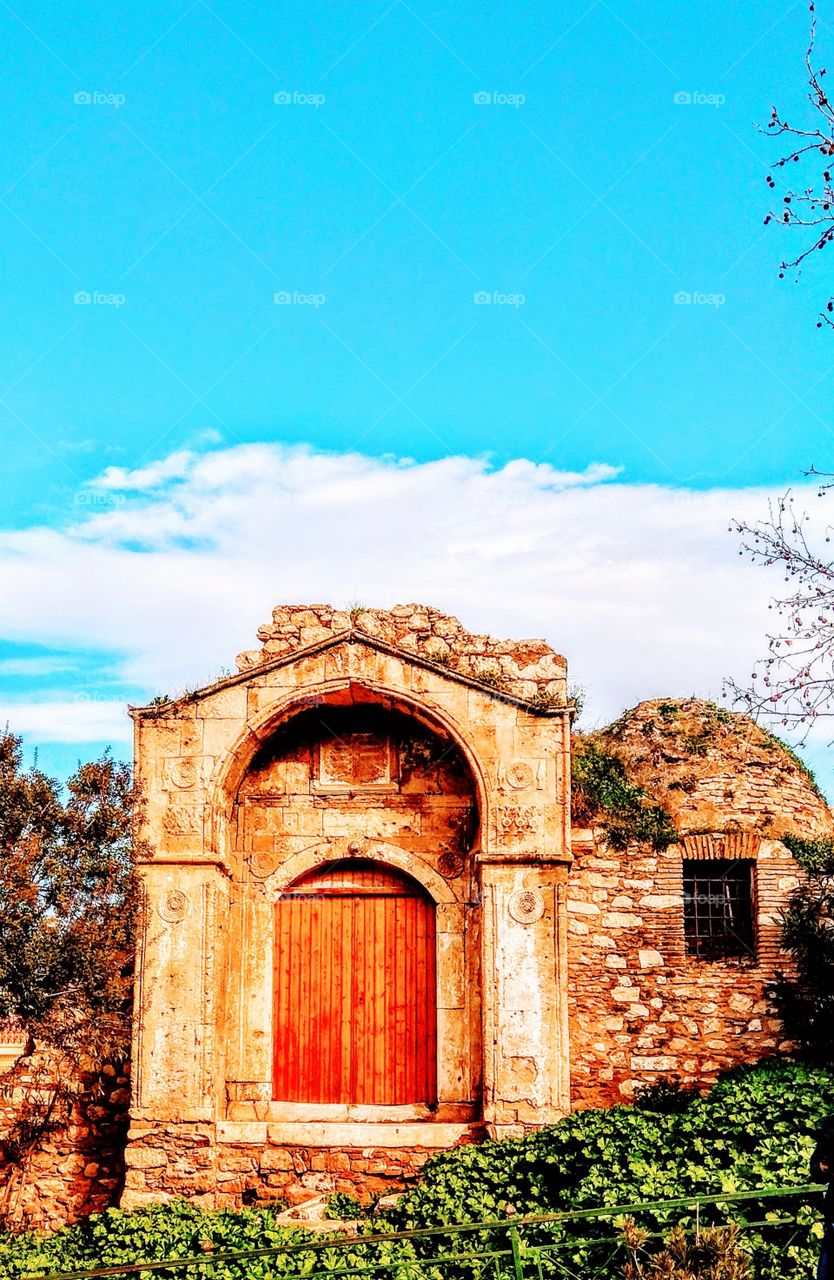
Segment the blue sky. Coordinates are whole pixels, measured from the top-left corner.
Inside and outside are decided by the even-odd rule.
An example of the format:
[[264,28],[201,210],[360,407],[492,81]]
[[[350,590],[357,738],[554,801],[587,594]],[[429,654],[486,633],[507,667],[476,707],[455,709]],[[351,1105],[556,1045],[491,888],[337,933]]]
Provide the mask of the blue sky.
[[[639,695],[719,691],[723,675],[743,670],[760,650],[766,620],[758,569],[730,565],[729,516],[756,511],[811,463],[829,465],[834,347],[814,319],[831,283],[816,262],[799,282],[777,280],[777,264],[793,243],[763,221],[774,144],[756,132],[774,101],[801,117],[807,5],[676,4],[631,0],[445,6],[434,1],[277,4],[178,2],[135,5],[37,3],[1,6],[3,137],[0,177],[5,305],[0,316],[1,505],[0,697],[3,711],[56,773],[111,739],[119,755],[130,750],[115,709],[168,683],[201,680],[252,642],[252,630],[287,593],[384,604],[420,592],[478,625],[545,632],[598,694],[600,717]],[[702,575],[705,607],[714,566],[716,615],[687,609],[686,577]],[[494,541],[525,508],[539,511],[546,528],[520,528],[497,550]],[[820,48],[834,46],[834,6],[820,5]],[[614,609],[618,583],[628,583],[629,623]],[[387,528],[368,515],[378,501],[392,513]],[[662,557],[667,541],[684,559],[677,572]],[[497,520],[487,552],[489,503]],[[212,597],[202,611],[193,584]]]

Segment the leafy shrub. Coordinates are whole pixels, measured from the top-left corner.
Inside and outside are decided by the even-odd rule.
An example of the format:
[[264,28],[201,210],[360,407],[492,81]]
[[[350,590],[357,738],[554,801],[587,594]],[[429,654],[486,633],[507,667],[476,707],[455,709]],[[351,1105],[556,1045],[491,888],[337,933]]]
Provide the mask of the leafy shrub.
[[[816,1134],[825,1115],[834,1113],[834,1072],[783,1060],[728,1072],[706,1095],[682,1094],[672,1105],[668,1088],[636,1105],[573,1113],[560,1123],[517,1140],[464,1146],[439,1154],[426,1164],[422,1181],[386,1213],[368,1221],[365,1231],[395,1231],[506,1218],[511,1209],[520,1215],[575,1211],[713,1194],[726,1194],[805,1184]],[[277,1224],[270,1209],[206,1213],[182,1203],[126,1213],[113,1209],[49,1237],[0,1238],[0,1279],[135,1261],[304,1243],[312,1238],[303,1231]],[[345,1245],[335,1240],[317,1258],[307,1249],[289,1256],[210,1265],[216,1280],[266,1280],[267,1276],[305,1274],[314,1270],[391,1261],[401,1276],[420,1276],[408,1263],[446,1251],[507,1246],[506,1229],[477,1231],[459,1241],[435,1237]],[[793,1280],[811,1273],[814,1249],[807,1243],[820,1224],[817,1205],[789,1199],[703,1207],[700,1220],[704,1227],[727,1225],[730,1215],[742,1225],[795,1215],[804,1229],[796,1243],[789,1228],[747,1229],[743,1235],[744,1247],[752,1252],[756,1280]],[[522,1230],[526,1244],[551,1244],[576,1274],[589,1274],[604,1245],[607,1255],[617,1224],[610,1218],[592,1218],[565,1223],[525,1225]],[[646,1231],[664,1233],[676,1225],[692,1228],[694,1217],[677,1210],[643,1212],[640,1224]],[[481,1263],[454,1262],[431,1273],[450,1280],[474,1276]]]
[[345,1221],[356,1221],[365,1217],[368,1211],[357,1198],[342,1192],[335,1192],[328,1197],[326,1203],[327,1215],[329,1219]]
[[578,742],[575,748],[572,764],[572,805],[574,821],[595,821],[601,826],[611,848],[623,849],[633,842],[648,842],[654,849],[663,850],[677,839],[677,834],[665,809],[652,802],[644,790],[628,780],[625,764],[619,757],[590,742]]
[[[88,1217],[77,1224],[46,1237],[32,1235],[0,1237],[0,1278],[14,1280],[25,1275],[60,1272],[109,1266],[140,1260],[156,1260],[197,1255],[248,1250],[299,1243],[311,1238],[307,1233],[275,1223],[275,1209],[247,1209],[209,1213],[181,1201],[130,1212],[113,1209]],[[255,1280],[275,1273],[275,1259],[248,1260],[244,1274]],[[221,1280],[243,1272],[215,1265],[211,1274]],[[188,1276],[196,1273],[183,1271],[170,1273],[171,1277]]]
[[[506,1214],[508,1207],[524,1215],[612,1206],[804,1184],[816,1134],[824,1117],[834,1112],[834,1072],[782,1059],[728,1073],[705,1095],[684,1095],[682,1109],[651,1110],[645,1105],[575,1112],[557,1125],[512,1142],[492,1142],[442,1153],[426,1164],[422,1183],[403,1197],[387,1217],[396,1230],[461,1221],[475,1222]],[[782,1280],[810,1269],[812,1249],[784,1241],[775,1231],[750,1235],[762,1280]],[[580,1237],[580,1246],[570,1255],[580,1273],[592,1241],[613,1234],[610,1218],[571,1223],[568,1228],[528,1228],[531,1240]],[[753,1200],[729,1208],[742,1222],[758,1222],[780,1210],[795,1213],[809,1226],[819,1217],[816,1205]],[[719,1206],[704,1208],[701,1220],[705,1225],[726,1223],[728,1213]],[[644,1216],[647,1229],[664,1231],[674,1224],[660,1211]]]
[[782,919],[783,946],[795,963],[790,977],[781,975],[773,988],[780,1014],[787,1033],[811,1060],[828,1065],[834,1064],[834,1042],[830,1031],[834,1020],[834,843],[830,838],[807,839],[788,834],[782,840],[808,875],[791,894]]

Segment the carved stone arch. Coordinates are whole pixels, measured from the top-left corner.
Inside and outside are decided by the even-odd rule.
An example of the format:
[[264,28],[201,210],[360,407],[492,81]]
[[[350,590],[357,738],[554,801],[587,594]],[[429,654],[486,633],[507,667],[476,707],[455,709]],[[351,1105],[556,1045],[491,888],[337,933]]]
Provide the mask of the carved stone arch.
[[358,849],[350,839],[336,839],[314,845],[291,856],[270,876],[266,883],[269,889],[279,893],[288,888],[306,873],[330,862],[344,861],[356,856],[367,862],[373,862],[403,871],[421,886],[437,905],[455,905],[457,899],[450,885],[431,865],[417,854],[384,842],[374,841],[363,842]]
[[447,736],[460,751],[471,776],[481,830],[487,829],[489,788],[484,769],[467,733],[449,713],[434,702],[430,705],[408,690],[393,687],[364,677],[360,679],[342,677],[305,686],[303,693],[294,690],[251,719],[230,749],[218,762],[208,786],[209,811],[212,817],[209,839],[211,852],[224,861],[228,855],[228,832],[237,793],[259,749],[284,724],[302,712],[318,705],[343,705],[338,696],[353,689],[371,695],[370,699],[413,718],[430,730]]

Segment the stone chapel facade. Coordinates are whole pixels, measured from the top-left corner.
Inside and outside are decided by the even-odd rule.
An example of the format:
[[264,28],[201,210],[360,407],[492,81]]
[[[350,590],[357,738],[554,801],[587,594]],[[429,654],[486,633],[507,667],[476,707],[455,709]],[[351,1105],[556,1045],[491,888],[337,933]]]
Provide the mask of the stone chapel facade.
[[[362,1195],[400,1187],[438,1149],[554,1123],[572,1107],[630,1100],[637,1086],[669,1075],[702,1084],[725,1066],[783,1048],[765,990],[778,965],[778,913],[799,872],[779,836],[828,833],[832,822],[823,800],[779,751],[753,769],[759,738],[745,737],[744,788],[735,792],[739,769],[697,769],[664,796],[681,838],[661,853],[643,847],[615,853],[592,827],[570,829],[571,713],[564,660],[542,641],[495,641],[424,605],[344,612],[317,605],[279,608],[259,634],[261,649],[240,655],[237,674],[177,700],[134,710],[137,775],[144,792],[145,904],[138,961],[125,1208],[183,1195],[217,1207],[279,1197],[294,1202],[335,1189]],[[652,752],[666,721],[659,711],[620,726],[620,745],[652,779],[659,766]]]

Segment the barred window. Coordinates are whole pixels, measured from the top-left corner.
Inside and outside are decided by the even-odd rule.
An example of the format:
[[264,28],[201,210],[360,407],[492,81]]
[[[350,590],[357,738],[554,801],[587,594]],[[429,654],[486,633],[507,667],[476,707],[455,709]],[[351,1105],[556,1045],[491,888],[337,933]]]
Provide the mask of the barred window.
[[749,956],[755,954],[754,903],[754,860],[737,858],[733,859],[687,859],[683,860],[684,927],[687,951],[701,958],[714,959],[732,956]]

